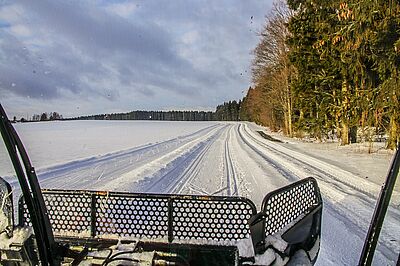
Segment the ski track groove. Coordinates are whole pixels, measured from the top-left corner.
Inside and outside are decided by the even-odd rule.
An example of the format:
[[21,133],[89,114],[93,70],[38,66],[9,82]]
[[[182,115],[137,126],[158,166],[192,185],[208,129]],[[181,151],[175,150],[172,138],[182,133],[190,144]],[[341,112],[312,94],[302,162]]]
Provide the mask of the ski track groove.
[[208,144],[197,158],[194,163],[195,164],[193,169],[192,173],[196,173],[191,175],[190,174],[189,178],[186,178],[186,182],[179,187],[178,190],[174,189],[174,192],[179,193],[196,177],[200,170],[200,164],[204,159],[205,155],[209,150],[211,147],[220,136],[222,133],[222,132],[226,127],[226,126],[222,128],[221,129],[213,138]]
[[226,139],[225,140],[225,144],[224,155],[226,170],[225,169],[227,184],[227,192],[228,196],[232,196],[234,195],[239,196],[239,193],[237,183],[237,175],[235,170],[230,152],[229,144],[231,137],[231,133],[234,127],[235,126],[231,126],[228,130]]
[[292,182],[299,180],[298,176],[286,170],[276,162],[270,158],[261,151],[247,140],[243,135],[241,131],[242,123],[239,127],[238,132],[239,135],[241,140],[257,154],[266,161],[274,168],[284,177],[289,181]]
[[[243,147],[249,147],[251,151],[253,151],[256,155],[265,160],[258,152],[259,151],[252,149],[254,148],[247,144],[240,134],[239,129],[242,125],[243,124],[239,124],[235,129],[235,133],[234,136],[236,140],[237,147],[241,150],[246,152],[247,156],[251,157],[250,153]],[[252,179],[251,180],[247,180],[254,184],[253,185],[254,190],[249,189],[246,184],[246,178],[243,178],[242,182],[240,182],[239,186],[243,184],[242,188],[244,189],[246,195],[248,195],[251,199],[251,195],[254,191],[258,191],[257,194],[262,194],[264,197],[264,192],[259,189],[260,188],[259,181],[261,180],[257,180],[251,172],[248,172],[248,177],[246,177]],[[268,164],[271,165],[276,171],[277,169],[272,164]],[[257,205],[260,202],[258,201],[254,203]],[[240,168],[240,162],[239,165],[238,167]]]
[[[197,147],[190,151],[184,159],[178,163],[174,163],[171,169],[170,169],[155,181],[149,184],[149,186],[145,188],[145,192],[155,192],[174,193],[178,193],[183,190],[192,179],[197,175],[199,166],[204,157],[206,153],[215,141],[220,136],[221,132],[226,126],[221,128],[206,140],[198,144]],[[158,185],[162,185],[169,181],[171,180],[165,189],[160,190]],[[186,163],[189,165],[185,167]],[[184,169],[182,173],[182,168]]]
[[222,130],[226,128],[224,127],[218,132],[213,136],[212,135],[211,139],[194,159],[191,163],[189,167],[184,172],[176,183],[176,185],[170,189],[171,194],[172,193],[179,193],[196,177],[199,172],[200,164],[203,160],[205,156],[205,155],[209,150],[212,145],[218,138],[221,134]]
[[[156,190],[152,189],[156,186],[151,185],[159,179],[160,179],[160,175],[165,175],[165,171],[170,171],[169,167],[178,168],[178,165],[182,165],[180,162],[193,153],[193,149],[197,149],[204,141],[221,130],[221,126],[219,126],[202,135],[197,138],[177,147],[172,151],[164,155],[151,158],[152,160],[147,162],[143,165],[134,169],[134,171],[142,170],[141,174],[142,178],[138,180],[134,180],[130,181],[135,185],[127,188],[125,187],[122,189],[133,192],[137,191],[138,192],[149,191],[165,193],[164,189]],[[160,159],[162,165],[157,165],[162,167],[147,177],[145,172],[149,169],[149,165],[150,165],[150,169],[154,167],[151,164],[156,162],[160,163]],[[122,181],[127,181],[125,175],[133,176],[130,171],[126,171],[116,180],[120,179]],[[166,162],[162,162],[167,157],[171,157],[173,159],[167,158]],[[121,188],[115,187],[112,189],[119,189]],[[179,149],[184,149],[183,151],[179,151]],[[107,185],[102,187],[107,188]],[[115,181],[109,181],[112,183]],[[131,184],[125,184],[129,186]]]

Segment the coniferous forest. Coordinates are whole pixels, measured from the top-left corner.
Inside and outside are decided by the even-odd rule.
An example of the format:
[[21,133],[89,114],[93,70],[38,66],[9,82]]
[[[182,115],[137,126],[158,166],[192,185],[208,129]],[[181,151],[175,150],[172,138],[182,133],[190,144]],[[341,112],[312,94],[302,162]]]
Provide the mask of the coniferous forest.
[[400,49],[400,2],[392,0],[350,0],[346,1],[298,0],[288,0],[275,3],[273,10],[266,18],[266,22],[260,34],[260,40],[254,51],[254,57],[252,65],[252,86],[243,100],[240,112],[240,120],[250,120],[269,127],[274,130],[281,130],[289,136],[301,137],[307,134],[319,139],[338,138],[343,145],[358,141],[369,141],[379,135],[387,137],[387,147],[393,149],[400,140],[400,116],[399,111],[400,89],[399,85]]
[[176,121],[239,121],[239,113],[241,101],[238,102],[234,100],[234,101],[225,102],[221,105],[218,105],[215,112],[209,111],[146,111],[140,110],[123,113],[101,114],[94,115],[84,116],[68,119],[69,120],[153,120]]

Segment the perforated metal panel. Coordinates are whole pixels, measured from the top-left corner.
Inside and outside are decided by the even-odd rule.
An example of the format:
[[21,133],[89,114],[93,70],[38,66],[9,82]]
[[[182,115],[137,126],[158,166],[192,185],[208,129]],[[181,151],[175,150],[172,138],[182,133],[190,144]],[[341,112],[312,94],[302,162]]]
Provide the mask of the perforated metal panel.
[[182,239],[199,239],[230,240],[245,239],[249,233],[247,222],[250,217],[255,213],[253,206],[246,201],[233,201],[227,200],[223,201],[219,200],[210,200],[204,201],[180,199],[174,202],[173,215],[174,219],[173,228],[175,238]]
[[268,194],[264,199],[262,208],[266,215],[266,235],[271,235],[281,230],[292,222],[302,214],[306,215],[308,213],[322,202],[320,196],[317,184],[314,178],[310,177],[299,181],[285,188],[276,190]]
[[[69,233],[73,234],[85,235],[85,234],[89,236],[90,232],[92,219],[91,218],[91,194],[87,193],[82,193],[76,194],[63,191],[59,193],[48,193],[44,194],[44,198],[48,211],[49,218],[53,228],[54,233],[59,235],[62,234],[64,235]],[[27,208],[22,197],[20,200],[20,224],[23,220],[23,224],[32,226]],[[23,209],[21,209],[21,204],[23,204]]]
[[[249,231],[247,221],[256,211],[254,204],[249,200],[244,198],[208,197],[196,196],[114,193],[79,191],[68,191],[46,190],[43,193],[50,219],[55,235],[63,235],[107,238],[111,235],[135,237],[156,238],[166,238],[170,241],[176,239],[236,240],[248,237]],[[29,215],[21,197],[20,204],[20,225],[30,225]]]
[[168,237],[168,199],[164,198],[147,198],[139,197],[129,198],[125,196],[111,195],[113,196],[101,196],[96,198],[96,203],[95,207],[96,211],[96,220],[95,235],[100,237],[105,236],[108,234],[115,234],[119,236],[130,236],[141,237],[145,236],[150,238],[163,237]]

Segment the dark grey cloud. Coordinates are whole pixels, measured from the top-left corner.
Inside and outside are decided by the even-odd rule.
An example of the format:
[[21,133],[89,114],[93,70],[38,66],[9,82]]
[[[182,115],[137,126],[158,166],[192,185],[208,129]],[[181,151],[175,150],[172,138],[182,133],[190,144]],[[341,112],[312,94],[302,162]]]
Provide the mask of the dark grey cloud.
[[[47,62],[39,55],[32,52],[15,37],[5,32],[0,32],[2,42],[0,42],[0,55],[1,59],[0,64],[0,87],[13,93],[32,98],[37,98],[50,99],[60,97],[60,89],[68,90],[74,93],[78,93],[83,90],[85,90],[84,86],[78,82],[79,72],[88,74],[105,75],[105,71],[98,67],[98,65],[93,63],[84,63],[68,55],[68,47],[64,46],[57,46],[57,50],[50,47],[46,50],[47,57],[51,59]],[[90,88],[86,88],[87,91],[93,94],[99,94],[97,91]]]
[[[13,36],[5,32],[0,32],[1,41],[0,44],[0,71],[1,81],[0,86],[4,89],[23,96],[36,97],[43,97],[44,94],[49,98],[57,97],[58,95],[55,83],[57,79],[45,77],[50,73],[42,63],[40,58],[35,58],[19,40]],[[58,79],[61,82],[67,78],[64,76],[59,76]]]
[[34,2],[29,0],[22,1],[29,11],[34,13],[41,18],[42,26],[47,26],[56,33],[67,36],[70,40],[78,45],[82,45],[86,52],[97,53],[102,56],[117,53],[128,53],[135,59],[140,59],[144,58],[151,60],[170,62],[174,64],[181,64],[185,62],[179,59],[171,49],[171,40],[164,30],[149,21],[135,21],[131,23],[126,20],[114,15],[109,14],[100,9],[93,8],[92,6],[78,2],[54,1],[49,1],[43,0]]
[[[16,2],[6,3],[0,7],[0,90],[1,96],[7,95],[51,100],[48,105],[60,105],[63,99],[85,101],[88,106],[84,111],[108,112],[101,107],[117,106],[125,110],[140,108],[145,109],[166,109],[170,106],[180,108],[202,107],[211,108],[218,102],[241,97],[241,91],[249,85],[249,75],[247,71],[251,58],[251,49],[258,43],[255,31],[259,29],[271,4],[258,1],[145,1],[128,2],[124,1],[34,1],[22,0]],[[75,109],[72,113],[80,113]]]

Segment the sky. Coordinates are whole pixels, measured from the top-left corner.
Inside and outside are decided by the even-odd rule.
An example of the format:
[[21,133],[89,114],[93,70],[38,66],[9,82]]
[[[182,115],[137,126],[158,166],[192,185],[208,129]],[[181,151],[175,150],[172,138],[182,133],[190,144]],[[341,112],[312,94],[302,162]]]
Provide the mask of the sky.
[[10,117],[15,116],[29,118],[36,113],[57,111],[65,117],[137,110],[214,110],[217,105],[225,101],[242,99],[251,83],[250,65],[253,57],[252,52],[259,40],[259,34],[272,5],[272,0],[261,0],[175,1],[130,1],[26,0],[16,1],[0,0],[0,101]]

